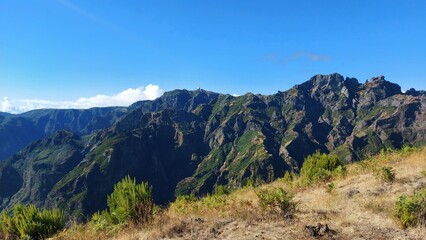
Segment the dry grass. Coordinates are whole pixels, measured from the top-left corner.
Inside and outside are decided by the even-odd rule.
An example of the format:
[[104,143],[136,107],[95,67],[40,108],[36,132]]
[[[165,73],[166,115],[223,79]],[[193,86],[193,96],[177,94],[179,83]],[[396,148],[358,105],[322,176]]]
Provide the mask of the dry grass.
[[[300,208],[304,209],[299,216],[301,221],[324,221],[340,231],[343,235],[355,238],[376,238],[376,237],[392,239],[420,239],[425,232],[421,229],[412,229],[408,231],[401,230],[393,218],[392,213],[394,205],[398,197],[403,194],[412,194],[415,190],[426,186],[426,177],[420,173],[426,169],[426,152],[424,148],[422,150],[409,154],[393,153],[380,155],[365,162],[348,166],[348,175],[345,179],[336,181],[336,188],[334,191],[335,196],[332,196],[324,190],[320,188],[309,189],[301,193],[297,197],[301,203]],[[375,176],[375,169],[384,166],[392,166],[396,171],[396,180],[391,183],[384,183],[378,180]]]
[[[426,147],[422,149],[407,153],[384,153],[363,162],[347,166],[347,173],[345,177],[332,179],[334,187],[330,190],[326,182],[307,187],[299,183],[297,179],[291,184],[279,180],[261,187],[281,187],[295,194],[298,210],[294,219],[285,219],[270,215],[262,211],[258,204],[257,192],[259,188],[251,188],[241,189],[219,199],[205,199],[186,204],[184,209],[179,210],[172,206],[156,217],[153,223],[141,230],[134,227],[124,229],[113,238],[118,240],[131,239],[312,239],[304,234],[305,225],[327,224],[334,231],[333,235],[324,239],[423,239],[426,233],[425,229],[418,228],[402,229],[392,216],[394,204],[400,195],[413,193],[417,190],[426,187]],[[105,239],[111,236],[102,233],[94,233],[83,226],[59,235],[56,239]],[[382,182],[375,176],[376,169],[386,165],[395,169],[395,180],[390,183]],[[74,233],[76,237],[67,238]]]
[[77,224],[79,225],[75,225],[72,227],[67,229],[56,235],[53,239],[60,240],[71,240],[90,239],[97,240],[106,239],[110,238],[113,235],[106,233],[108,232],[97,232],[95,231],[90,227],[86,225],[81,225]]

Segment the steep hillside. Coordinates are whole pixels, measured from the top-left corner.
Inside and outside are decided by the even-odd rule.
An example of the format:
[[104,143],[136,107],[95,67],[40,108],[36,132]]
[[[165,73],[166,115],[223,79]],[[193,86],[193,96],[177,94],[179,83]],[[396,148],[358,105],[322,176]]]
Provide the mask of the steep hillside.
[[[111,192],[114,184],[125,176],[130,175],[140,181],[147,181],[154,187],[154,198],[157,203],[166,203],[177,195],[193,193],[197,195],[203,195],[212,191],[216,185],[224,185],[230,188],[238,188],[250,182],[260,184],[282,177],[286,171],[298,172],[305,158],[315,152],[333,153],[346,162],[355,161],[386,148],[398,148],[404,145],[423,145],[426,141],[426,94],[413,90],[402,93],[399,85],[386,81],[382,75],[363,84],[352,78],[345,78],[338,74],[314,76],[309,80],[286,91],[267,96],[249,93],[239,97],[218,94],[201,90],[192,91],[178,90],[166,93],[158,100],[138,102],[129,107],[129,113],[118,120],[112,127],[84,137],[76,151],[79,155],[75,161],[76,165],[62,177],[55,178],[44,196],[23,197],[22,192],[28,192],[29,186],[38,185],[42,177],[25,178],[24,173],[29,172],[30,164],[16,164],[16,162],[26,163],[35,159],[45,159],[51,164],[56,163],[58,154],[54,151],[43,154],[33,150],[46,148],[38,143],[25,149],[1,166],[22,182],[20,186],[10,189],[7,196],[1,197],[2,206],[9,206],[18,200],[34,202],[41,206],[60,206],[72,215],[80,217],[106,207],[106,195]],[[49,145],[55,149],[67,149],[68,143]],[[0,183],[9,182],[8,177],[2,177]]]
[[68,130],[80,134],[88,134],[94,131],[110,127],[113,123],[127,112],[127,108],[117,107],[109,107],[107,108],[96,108],[80,110],[70,109],[71,110],[49,109],[35,110],[21,114],[16,115],[8,114],[0,115],[0,161],[14,154],[32,142],[38,140],[59,130]]
[[31,202],[36,204],[42,206],[53,186],[69,172],[79,164],[83,156],[84,142],[79,136],[67,131],[60,131],[51,136],[33,143],[10,159],[6,162],[0,163],[0,196],[2,199],[2,207],[9,202],[13,203],[22,202],[26,203]]

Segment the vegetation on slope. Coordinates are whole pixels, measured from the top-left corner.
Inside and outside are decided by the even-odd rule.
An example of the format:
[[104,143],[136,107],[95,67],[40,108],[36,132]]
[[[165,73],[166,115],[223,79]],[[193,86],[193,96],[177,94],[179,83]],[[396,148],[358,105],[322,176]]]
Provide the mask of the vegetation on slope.
[[419,225],[420,226],[426,226],[426,188],[424,188],[415,193],[411,195],[402,195],[396,203],[395,208],[395,216],[400,222],[403,227],[407,227]]
[[[318,233],[330,238],[344,239],[385,237],[390,239],[399,238],[422,239],[425,223],[425,205],[426,177],[424,173],[426,169],[426,148],[415,148],[405,147],[400,150],[385,150],[360,162],[342,167],[334,161],[335,157],[317,153],[312,156],[299,175],[292,174],[269,184],[254,187],[250,185],[231,192],[225,187],[219,185],[214,192],[203,197],[196,197],[192,195],[184,195],[179,197],[166,208],[155,212],[152,223],[139,225],[127,225],[122,228],[99,229],[90,224],[84,225],[75,225],[55,237],[55,239],[78,239],[82,237],[93,239],[102,239],[110,237],[117,239],[199,238],[207,239],[216,237],[224,239],[246,238],[250,236],[272,238],[276,236],[300,239],[303,234],[308,238]],[[394,181],[384,181],[376,174],[384,167],[393,168]],[[324,172],[326,177],[313,177],[305,172],[314,172],[314,176]]]
[[92,225],[97,229],[105,229],[113,225],[121,225],[129,222],[133,224],[142,224],[150,222],[152,219],[154,207],[152,196],[152,187],[148,185],[145,181],[140,184],[136,184],[136,180],[126,176],[123,180],[117,183],[114,187],[114,191],[107,197],[108,206],[108,210],[103,210],[102,212],[98,212],[93,215],[90,224]]
[[[32,144],[0,164],[0,210],[17,202],[32,203],[39,207],[61,207],[65,212],[79,220],[87,220],[95,212],[107,207],[107,195],[111,193],[115,184],[128,174],[139,182],[148,181],[153,187],[153,199],[158,204],[165,204],[181,195],[194,194],[198,197],[211,193],[215,187],[222,185],[230,189],[237,189],[248,184],[258,185],[271,182],[284,176],[286,171],[299,173],[307,157],[318,151],[336,156],[341,163],[353,162],[379,152],[383,148],[400,148],[403,144],[418,145],[426,142],[425,126],[426,112],[422,110],[426,105],[426,93],[402,93],[399,86],[385,80],[382,75],[362,85],[356,79],[346,78],[338,74],[313,76],[310,80],[287,91],[265,96],[249,93],[239,97],[212,93],[202,90],[191,91],[175,90],[153,101],[143,101],[136,104],[111,127],[70,141],[63,141],[68,134],[55,134]],[[326,179],[336,172],[345,173],[337,166],[335,170],[326,169],[319,173],[314,173],[306,180],[315,182],[318,174]],[[392,169],[384,167],[376,171],[377,177],[385,182],[392,182]],[[55,127],[68,128],[61,121],[55,122]],[[2,124],[7,120],[5,115]]]
[[21,204],[15,204],[12,211],[7,209],[2,211],[0,215],[0,238],[3,239],[44,239],[51,236],[64,228],[65,224],[65,220],[63,211],[56,209],[48,210],[44,209],[42,210],[31,204],[26,206]]

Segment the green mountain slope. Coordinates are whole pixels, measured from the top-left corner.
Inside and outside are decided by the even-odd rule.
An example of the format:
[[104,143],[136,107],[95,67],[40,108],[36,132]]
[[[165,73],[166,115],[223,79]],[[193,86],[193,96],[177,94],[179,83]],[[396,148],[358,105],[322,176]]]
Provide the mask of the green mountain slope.
[[[155,202],[165,203],[180,194],[196,193],[201,195],[210,192],[218,185],[225,185],[232,188],[245,185],[249,181],[257,184],[271,181],[282,176],[287,171],[298,171],[306,156],[318,151],[337,154],[344,161],[355,161],[369,154],[373,154],[385,147],[400,147],[405,144],[420,145],[426,143],[426,94],[414,90],[403,93],[398,85],[388,82],[381,76],[362,84],[352,78],[344,78],[338,74],[314,76],[308,81],[286,91],[267,96],[248,93],[239,97],[217,94],[201,90],[192,91],[175,90],[156,100],[138,102],[129,107],[129,112],[110,128],[76,139],[72,148],[69,142],[60,142],[61,137],[56,135],[49,137],[57,140],[45,146],[38,141],[2,164],[0,179],[0,186],[14,178],[18,184],[11,184],[0,198],[3,208],[17,201],[34,202],[41,206],[59,206],[78,218],[106,207],[106,195],[112,192],[113,185],[125,176],[130,175],[140,181],[147,181],[153,186]],[[52,179],[43,194],[27,194],[45,180],[42,171],[57,166],[61,152],[75,152],[75,159],[69,161],[69,171]],[[49,160],[47,165],[34,172],[35,176],[28,178],[24,176],[35,166],[28,163],[43,158]],[[43,149],[56,149],[46,153]]]

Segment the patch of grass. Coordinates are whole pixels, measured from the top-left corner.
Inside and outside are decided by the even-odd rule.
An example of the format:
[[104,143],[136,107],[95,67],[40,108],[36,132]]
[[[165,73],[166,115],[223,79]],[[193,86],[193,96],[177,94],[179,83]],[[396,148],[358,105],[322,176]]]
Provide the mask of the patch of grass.
[[[363,160],[358,162],[352,166],[352,171],[355,173],[369,173],[374,172],[379,179],[381,178],[377,174],[381,171],[380,168],[393,163],[396,161],[400,161],[401,158],[405,158],[411,154],[415,154],[421,151],[424,151],[425,148],[412,147],[408,146],[405,146],[400,149],[389,148],[385,148],[381,149],[377,155],[367,157]],[[386,171],[388,170],[383,170]]]
[[194,203],[198,200],[197,199],[194,194],[191,194],[187,195],[183,195],[177,196],[176,200],[172,203],[170,204],[169,209],[170,209],[179,213],[188,212],[189,209],[192,205]]
[[83,239],[98,240],[108,239],[117,234],[118,234],[118,231],[105,231],[95,230],[92,224],[81,224],[73,223],[70,227],[54,236],[52,239],[57,240],[79,240]]
[[178,214],[188,215],[189,214],[202,215],[207,212],[222,213],[226,211],[227,207],[230,203],[227,195],[213,194],[208,194],[201,198],[197,198],[191,194],[189,195],[182,195],[177,197],[177,198],[169,207],[170,210]]
[[370,211],[375,214],[378,214],[383,213],[388,211],[388,206],[387,206],[383,203],[384,202],[374,198],[370,200],[369,200],[364,203],[364,207],[365,209]]
[[230,194],[230,189],[229,189],[222,185],[216,185],[214,189],[214,190],[213,194],[219,196],[227,195]]

